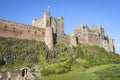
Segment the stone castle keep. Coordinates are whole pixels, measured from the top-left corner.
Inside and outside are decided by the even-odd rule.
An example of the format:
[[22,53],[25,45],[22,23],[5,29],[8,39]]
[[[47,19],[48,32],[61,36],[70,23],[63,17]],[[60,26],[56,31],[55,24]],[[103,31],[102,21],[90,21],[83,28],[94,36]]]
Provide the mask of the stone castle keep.
[[104,48],[108,51],[111,52],[115,52],[114,41],[115,40],[111,39],[106,35],[105,34],[104,29],[100,26],[96,27],[94,26],[90,28],[86,25],[84,25],[82,24],[75,28],[74,33],[72,34],[66,35],[64,32],[64,19],[63,17],[55,18],[51,17],[49,12],[45,12],[42,18],[40,19],[34,19],[32,22],[32,26],[18,23],[14,22],[12,22],[4,20],[0,20],[0,36],[3,37],[11,37],[21,39],[31,39],[39,41],[45,42],[45,43],[51,51],[54,49],[55,44],[59,41],[63,42],[64,43],[68,46],[72,46],[76,47],[76,46],[78,42],[83,43],[85,43],[97,45]]

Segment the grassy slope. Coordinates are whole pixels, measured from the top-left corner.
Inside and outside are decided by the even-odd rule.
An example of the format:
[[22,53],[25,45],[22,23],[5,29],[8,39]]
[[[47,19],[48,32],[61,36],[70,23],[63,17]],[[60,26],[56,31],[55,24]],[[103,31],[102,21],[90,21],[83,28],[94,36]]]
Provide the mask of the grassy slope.
[[99,47],[94,45],[82,44],[78,44],[77,47],[72,49],[67,47],[62,43],[58,42],[58,43],[56,46],[55,51],[51,52],[50,53],[44,43],[33,40],[22,40],[10,38],[4,38],[0,37],[0,67],[4,65],[4,58],[6,58],[8,64],[5,66],[9,66],[10,65],[19,67],[20,66],[26,66],[30,67],[37,64],[38,66],[38,63],[41,67],[41,74],[47,77],[45,77],[39,80],[120,80],[120,64],[119,66],[120,60],[120,56],[114,53],[112,53],[105,51],[105,49]]
[[[43,42],[41,42],[33,40],[23,40],[12,38],[6,38],[0,37],[0,66],[4,65],[6,63],[8,64],[5,66],[18,66],[16,67],[23,66],[29,66],[29,67],[35,64],[38,64],[43,65],[46,60],[46,56],[48,52],[47,49],[47,48]],[[5,60],[6,58],[6,62]]]
[[105,64],[107,65],[95,66],[91,67],[87,69],[86,70],[81,72],[81,69],[80,68],[65,74],[61,74],[57,75],[59,74],[54,75],[50,75],[46,77],[39,79],[42,80],[120,80],[120,64]]
[[[112,53],[105,51],[105,49],[99,47],[94,45],[80,44],[79,43],[75,50],[71,56],[67,56],[70,57],[72,56],[72,60],[69,61],[68,59],[62,62],[60,62],[56,64],[48,65],[48,67],[44,70],[43,71],[47,72],[49,76],[47,76],[39,80],[120,80],[120,64],[119,66],[120,60],[120,56],[114,53]],[[60,70],[64,72],[61,74],[56,74],[56,70],[60,68],[65,68],[65,70],[60,69]],[[68,73],[65,72],[68,68],[69,65],[69,69],[70,69]],[[69,51],[68,55],[70,55],[71,51]],[[65,51],[61,52],[64,53],[64,52]]]

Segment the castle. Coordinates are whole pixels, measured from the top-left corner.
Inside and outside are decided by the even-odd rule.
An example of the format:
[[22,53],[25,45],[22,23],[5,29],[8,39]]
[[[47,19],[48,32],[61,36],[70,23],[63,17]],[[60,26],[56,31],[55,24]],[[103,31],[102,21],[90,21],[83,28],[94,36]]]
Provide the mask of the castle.
[[83,43],[94,44],[104,48],[105,49],[110,52],[115,52],[114,41],[113,39],[108,39],[110,38],[106,35],[105,34],[104,29],[100,26],[96,27],[94,26],[90,28],[86,25],[84,25],[82,24],[75,28],[74,32],[75,33],[66,35],[64,32],[64,19],[63,17],[55,18],[51,17],[49,12],[45,12],[42,18],[40,19],[33,19],[32,24],[32,26],[19,23],[4,20],[0,20],[0,36],[3,37],[11,37],[21,39],[31,39],[39,41],[45,42],[45,43],[51,51],[54,50],[54,47],[57,42],[60,41],[64,43],[68,46],[72,46],[76,47],[76,46],[78,42]]

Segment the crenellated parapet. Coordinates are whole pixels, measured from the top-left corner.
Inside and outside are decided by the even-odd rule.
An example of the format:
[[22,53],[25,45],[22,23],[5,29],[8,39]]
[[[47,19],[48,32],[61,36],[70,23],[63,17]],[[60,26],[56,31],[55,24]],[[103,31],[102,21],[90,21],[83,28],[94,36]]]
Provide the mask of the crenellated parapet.
[[64,34],[64,18],[63,17],[55,18],[51,17],[49,12],[45,12],[42,18],[38,19],[33,19],[32,24],[32,26],[37,26],[41,28],[52,27],[53,29],[53,33],[57,34],[57,36],[63,36]]
[[29,39],[45,42],[45,43],[48,47],[50,51],[54,50],[54,45],[58,42],[60,41],[64,43],[68,46],[72,46],[76,47],[77,46],[77,42],[84,43],[92,44],[97,45],[104,48],[105,49],[110,52],[115,52],[115,44],[113,39],[110,39],[106,34],[105,36],[104,28],[103,30],[102,26],[93,26],[90,28],[86,25],[84,25],[82,24],[75,28],[74,32],[75,33],[66,35],[64,32],[64,17],[54,18],[50,16],[50,12],[45,12],[42,18],[38,19],[33,19],[32,24],[32,25],[33,26],[24,24],[8,21],[4,20],[0,20],[0,36],[3,37],[11,37],[21,39]]
[[44,37],[45,35],[44,36],[45,30],[44,28],[39,28],[34,26],[33,28],[32,26],[19,23],[8,21],[4,20],[0,20],[0,36],[5,37],[11,37],[21,39],[33,39],[39,41],[43,41],[44,43]]
[[115,52],[114,45],[114,40],[110,39],[109,38],[105,33],[103,28],[101,27],[103,26],[92,26],[90,29],[88,26],[81,24],[81,25],[76,28],[75,28],[74,32],[77,36],[78,37],[78,41],[82,43],[87,43],[97,45],[104,48],[108,51],[113,52]]

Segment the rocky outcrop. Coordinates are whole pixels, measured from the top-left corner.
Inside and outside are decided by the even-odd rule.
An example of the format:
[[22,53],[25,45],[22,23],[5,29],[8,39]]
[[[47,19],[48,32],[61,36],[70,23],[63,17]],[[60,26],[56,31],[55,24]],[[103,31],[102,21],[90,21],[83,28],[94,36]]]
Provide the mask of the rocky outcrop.
[[6,70],[1,70],[0,75],[0,80],[35,80],[36,78],[40,78],[41,77],[40,73],[40,69],[39,65],[37,65],[31,68],[25,67],[24,67],[20,69],[15,69],[11,70],[5,69]]

